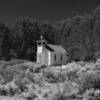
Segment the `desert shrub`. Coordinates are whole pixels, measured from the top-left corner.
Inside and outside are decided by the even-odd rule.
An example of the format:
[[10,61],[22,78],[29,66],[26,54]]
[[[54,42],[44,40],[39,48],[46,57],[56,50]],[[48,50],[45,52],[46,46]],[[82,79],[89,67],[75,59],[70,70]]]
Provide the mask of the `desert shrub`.
[[68,80],[76,81],[74,80],[77,79],[78,75],[77,77],[77,70],[72,70],[74,71],[68,71],[67,74]]
[[41,83],[43,76],[43,74],[41,73],[37,73],[39,74],[35,73],[33,79],[35,84],[36,82],[37,84]]
[[26,76],[25,74],[25,78],[28,80],[28,84],[29,83],[33,82],[31,83],[37,83],[42,79],[43,75],[44,74],[40,73],[29,72],[29,74],[28,72]]
[[96,89],[98,90],[95,90],[94,95],[100,97],[100,89]]
[[24,90],[27,89],[25,82],[24,83],[23,79],[16,79],[15,83],[18,87],[21,92],[22,92],[26,91]]
[[83,95],[84,98],[87,98],[95,96],[94,95],[94,88],[90,88],[92,89],[87,89],[85,93]]
[[73,97],[77,96],[78,93],[79,95],[79,87],[77,83],[69,81],[67,81],[63,83],[63,94],[67,95],[65,96],[69,96]]
[[59,94],[55,94],[52,98],[52,100],[66,100],[66,96],[61,93],[62,94],[57,93]]
[[83,100],[100,100],[100,90],[95,90],[93,87],[92,89],[86,90],[86,91],[83,96]]
[[52,73],[54,72],[49,71],[45,71],[44,74],[45,80],[49,82],[55,82],[57,80],[54,74]]
[[38,97],[37,96],[36,94],[31,92],[32,93],[26,92],[25,92],[21,94],[20,97],[25,99],[26,100],[32,100]]
[[18,86],[13,82],[15,81],[10,81],[12,82],[9,82],[0,86],[0,94],[3,95],[7,95],[12,96],[17,93],[18,89]]
[[38,68],[36,68],[34,72],[37,73],[39,73],[44,70],[47,66],[46,65],[42,65]]
[[15,83],[15,79],[10,82],[6,84],[5,84],[8,89],[9,95],[12,96],[13,96],[13,95],[18,93],[19,88]]
[[24,77],[27,78],[28,81],[31,82],[35,82],[34,77],[34,73],[31,72],[29,73]]
[[66,73],[61,72],[57,74],[58,82],[64,82],[66,79]]
[[52,83],[61,82],[62,82],[66,80],[66,76],[61,72],[55,72],[50,70],[46,70],[44,73],[45,80]]
[[68,78],[68,80],[72,80],[73,81],[77,79],[77,72],[81,69],[81,65],[79,63],[73,62],[71,63],[67,63],[69,64],[65,65],[65,68],[66,74]]
[[14,73],[9,70],[3,70],[3,72],[1,74],[6,83],[12,80],[14,75],[12,74]]
[[8,92],[9,96],[13,96],[16,92],[12,87],[9,87],[9,94]]
[[77,69],[72,69],[74,70],[67,71],[66,76],[67,74],[68,80],[75,81],[77,80],[78,76],[78,74],[77,74],[79,70]]
[[5,96],[9,94],[8,93],[7,88],[6,90],[3,86],[1,89],[0,87],[0,95],[1,95]]
[[79,77],[80,88],[79,88],[81,93],[82,92],[83,92],[87,90],[88,89],[94,88],[95,89],[100,89],[100,73],[94,72],[89,73],[91,72],[88,73],[87,71],[86,73],[82,73]]
[[72,94],[66,95],[62,92],[60,93],[58,93],[54,95],[53,96],[51,100],[77,100],[75,99],[76,97],[77,96]]
[[5,84],[5,82],[4,78],[0,75],[0,83],[1,85]]
[[15,76],[19,76],[24,77],[25,73],[24,75],[26,68],[27,70],[27,66],[24,65],[24,61],[23,63],[20,59],[19,61],[13,61],[5,62],[1,62],[0,69],[0,74],[5,81],[6,83],[12,81],[12,80]]

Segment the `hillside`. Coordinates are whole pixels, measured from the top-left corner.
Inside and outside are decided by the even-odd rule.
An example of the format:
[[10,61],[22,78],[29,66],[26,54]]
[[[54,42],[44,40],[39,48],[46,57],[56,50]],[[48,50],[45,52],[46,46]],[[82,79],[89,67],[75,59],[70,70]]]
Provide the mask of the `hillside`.
[[40,35],[42,34],[45,39],[51,44],[57,44],[63,46],[69,53],[70,57],[70,61],[94,61],[98,58],[100,57],[100,27],[100,7],[98,7],[90,13],[82,15],[77,15],[58,22],[55,24],[50,24],[49,22],[45,22],[45,21],[40,22],[36,20],[28,18],[22,19],[18,19],[14,25],[12,26],[14,27],[6,26],[5,23],[0,23],[0,59],[4,60],[8,60],[12,58],[23,59],[34,61],[36,60],[36,52],[37,48],[36,41],[40,39]]

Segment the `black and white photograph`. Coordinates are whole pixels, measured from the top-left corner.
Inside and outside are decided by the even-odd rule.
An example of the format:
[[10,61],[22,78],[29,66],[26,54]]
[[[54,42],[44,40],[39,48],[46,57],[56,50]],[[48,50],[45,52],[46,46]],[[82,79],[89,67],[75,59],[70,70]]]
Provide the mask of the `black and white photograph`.
[[0,100],[100,100],[100,0],[0,0]]

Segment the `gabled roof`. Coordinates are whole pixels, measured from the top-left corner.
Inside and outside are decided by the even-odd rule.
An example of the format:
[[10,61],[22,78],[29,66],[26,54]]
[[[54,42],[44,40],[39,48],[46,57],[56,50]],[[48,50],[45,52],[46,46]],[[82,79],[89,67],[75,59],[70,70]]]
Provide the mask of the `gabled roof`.
[[56,51],[57,52],[66,52],[66,51],[62,46],[56,45],[47,44],[45,47],[50,51],[52,52]]
[[54,52],[54,49],[49,46],[50,45],[45,45],[46,49],[47,49],[52,52]]

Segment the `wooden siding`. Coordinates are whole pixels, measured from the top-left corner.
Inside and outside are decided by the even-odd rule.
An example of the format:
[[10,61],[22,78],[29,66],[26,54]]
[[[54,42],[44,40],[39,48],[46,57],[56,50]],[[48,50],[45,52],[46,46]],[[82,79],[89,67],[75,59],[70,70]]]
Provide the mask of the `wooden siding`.
[[[50,51],[50,50],[48,50],[48,48],[46,48],[45,46],[42,46],[42,52],[39,52],[37,51],[37,63],[44,64],[49,66],[52,66],[52,65],[63,65],[66,64],[68,60],[67,52],[64,51],[65,51],[60,49],[55,51]],[[56,55],[56,59],[55,59],[55,55]],[[37,49],[37,50],[39,50]]]

